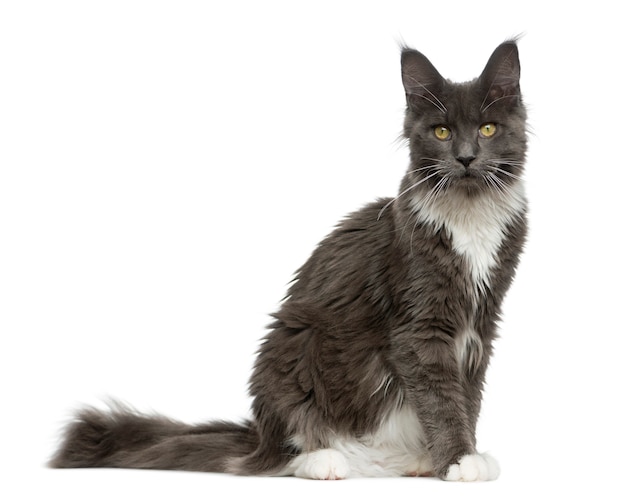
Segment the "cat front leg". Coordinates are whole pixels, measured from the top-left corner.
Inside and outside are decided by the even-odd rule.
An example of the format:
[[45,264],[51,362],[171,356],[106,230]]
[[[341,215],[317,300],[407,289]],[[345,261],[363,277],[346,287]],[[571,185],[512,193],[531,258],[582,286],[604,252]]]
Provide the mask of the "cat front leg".
[[492,457],[477,454],[475,447],[475,431],[474,415],[469,407],[473,405],[468,398],[469,394],[462,373],[458,367],[452,335],[444,329],[430,326],[428,330],[421,327],[416,331],[396,331],[394,346],[395,361],[404,385],[404,398],[415,410],[423,429],[427,447],[431,456],[434,474],[444,480],[461,481],[491,480],[497,478],[500,470]]
[[[479,454],[475,453],[465,455],[460,458],[458,463],[454,463],[449,466],[444,479],[448,481],[461,481],[465,482],[494,480],[498,478],[500,471],[498,463],[491,455],[485,453]],[[463,386],[467,403],[469,426],[469,433],[472,437],[472,443],[475,447],[476,442],[475,435],[477,420],[479,414],[482,394],[481,388],[483,374],[479,373],[473,376],[466,373]]]
[[444,477],[443,478],[448,481],[461,481],[465,482],[494,480],[498,478],[500,471],[499,465],[495,459],[486,453],[481,454],[469,454],[460,458],[458,463],[450,465]]

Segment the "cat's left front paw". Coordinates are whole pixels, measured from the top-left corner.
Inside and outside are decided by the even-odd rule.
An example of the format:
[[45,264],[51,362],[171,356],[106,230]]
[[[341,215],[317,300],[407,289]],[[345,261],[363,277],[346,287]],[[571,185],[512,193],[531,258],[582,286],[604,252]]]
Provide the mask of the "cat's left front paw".
[[465,482],[494,480],[498,478],[500,471],[499,465],[495,459],[486,453],[484,454],[471,454],[461,457],[458,463],[450,465],[444,479],[448,481],[460,481]]

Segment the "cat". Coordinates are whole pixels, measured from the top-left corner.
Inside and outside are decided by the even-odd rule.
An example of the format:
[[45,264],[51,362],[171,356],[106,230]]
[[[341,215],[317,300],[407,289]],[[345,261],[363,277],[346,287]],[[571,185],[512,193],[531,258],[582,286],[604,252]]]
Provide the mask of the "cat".
[[298,272],[261,345],[250,381],[253,419],[245,423],[215,422],[191,426],[162,417],[142,415],[117,403],[107,411],[84,409],[76,415],[50,465],[57,468],[116,467],[225,472],[241,475],[292,476],[315,479],[342,479],[352,476],[435,476],[452,482],[497,479],[500,469],[494,457],[476,451],[475,431],[481,403],[482,389],[505,293],[512,282],[527,235],[527,204],[522,177],[526,152],[526,113],[519,87],[520,65],[516,40],[509,40],[496,47],[479,78],[460,84],[444,79],[423,54],[404,45],[401,55],[401,74],[407,100],[403,133],[410,149],[410,165],[396,197],[377,200],[348,216],[322,241]]

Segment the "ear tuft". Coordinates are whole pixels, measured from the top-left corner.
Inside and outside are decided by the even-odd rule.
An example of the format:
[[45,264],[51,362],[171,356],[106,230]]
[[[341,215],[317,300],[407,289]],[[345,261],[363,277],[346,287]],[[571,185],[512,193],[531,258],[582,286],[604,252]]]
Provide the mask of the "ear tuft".
[[[485,89],[487,94],[485,100],[488,105],[504,97],[518,97],[521,95],[519,86],[520,74],[520,65],[518,51],[515,41],[507,41],[498,46],[491,56],[484,70],[479,79]],[[510,103],[517,101],[510,98]]]

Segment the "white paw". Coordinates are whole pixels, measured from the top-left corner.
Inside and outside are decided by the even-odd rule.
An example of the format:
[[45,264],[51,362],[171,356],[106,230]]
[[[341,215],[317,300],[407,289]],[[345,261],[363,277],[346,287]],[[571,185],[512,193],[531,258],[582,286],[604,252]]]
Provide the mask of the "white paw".
[[347,478],[349,474],[349,466],[347,461],[343,454],[336,450],[332,449],[324,449],[304,454],[298,456],[296,460],[300,460],[294,474],[297,477],[320,480],[338,480]]
[[446,475],[445,480],[450,481],[461,481],[466,482],[495,480],[499,475],[500,471],[498,463],[494,458],[487,454],[471,454],[461,457],[458,464],[454,464],[449,467]]

